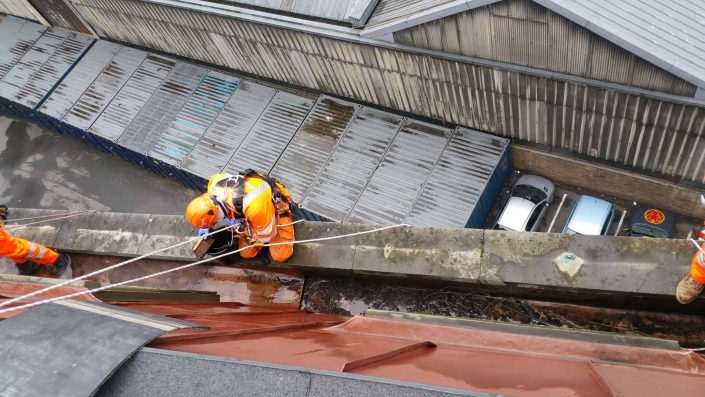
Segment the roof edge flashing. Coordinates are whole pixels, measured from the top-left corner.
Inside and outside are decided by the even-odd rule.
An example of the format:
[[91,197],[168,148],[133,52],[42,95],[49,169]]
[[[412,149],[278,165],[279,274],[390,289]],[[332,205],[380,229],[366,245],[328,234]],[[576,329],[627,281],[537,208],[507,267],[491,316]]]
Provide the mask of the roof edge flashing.
[[373,11],[377,6],[380,0],[357,0],[353,6],[346,16],[349,20],[353,27],[359,28],[364,26],[371,15]]
[[376,38],[416,26],[439,19],[484,6],[498,2],[503,0],[457,0],[452,2],[437,6],[411,14],[410,16],[382,23],[379,25],[363,29],[360,33],[361,37]]

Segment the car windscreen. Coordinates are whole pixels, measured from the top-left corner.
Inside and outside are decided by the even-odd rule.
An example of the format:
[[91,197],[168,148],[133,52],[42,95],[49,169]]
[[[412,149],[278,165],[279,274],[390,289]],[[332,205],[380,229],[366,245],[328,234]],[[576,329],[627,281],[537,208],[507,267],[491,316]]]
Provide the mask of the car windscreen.
[[512,195],[518,197],[523,198],[530,201],[536,205],[548,197],[544,192],[537,188],[532,186],[526,185],[516,185],[513,190]]

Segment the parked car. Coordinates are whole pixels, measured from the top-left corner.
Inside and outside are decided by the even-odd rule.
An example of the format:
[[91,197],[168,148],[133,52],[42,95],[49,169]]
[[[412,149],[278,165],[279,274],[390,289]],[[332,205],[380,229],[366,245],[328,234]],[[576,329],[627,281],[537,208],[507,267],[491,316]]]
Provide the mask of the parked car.
[[606,201],[587,195],[581,195],[573,207],[566,223],[563,229],[563,233],[571,234],[594,235],[607,235],[610,226],[614,218],[615,214],[614,208],[612,204]]
[[676,222],[676,217],[669,212],[651,207],[639,205],[634,210],[630,222],[630,226],[626,235],[640,237],[667,238],[671,238]]
[[512,189],[509,199],[495,224],[494,229],[502,230],[521,231],[535,231],[540,224],[552,199],[555,188],[553,183],[547,179],[539,176],[531,175],[524,175],[519,178]]

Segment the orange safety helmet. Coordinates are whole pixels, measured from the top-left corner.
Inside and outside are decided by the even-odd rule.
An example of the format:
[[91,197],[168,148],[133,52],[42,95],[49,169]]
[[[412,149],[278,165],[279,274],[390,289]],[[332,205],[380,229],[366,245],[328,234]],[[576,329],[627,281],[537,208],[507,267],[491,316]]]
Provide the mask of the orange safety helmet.
[[188,222],[195,227],[200,229],[205,228],[211,228],[216,222],[219,216],[219,212],[217,207],[211,198],[207,193],[205,193],[192,200],[187,207],[186,210],[185,216]]

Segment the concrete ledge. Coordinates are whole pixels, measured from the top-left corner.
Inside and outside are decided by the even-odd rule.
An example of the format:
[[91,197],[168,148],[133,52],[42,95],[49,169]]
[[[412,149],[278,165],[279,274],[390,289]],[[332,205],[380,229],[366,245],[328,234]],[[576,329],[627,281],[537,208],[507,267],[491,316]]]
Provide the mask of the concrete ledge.
[[[486,230],[401,227],[359,236],[297,245],[294,256],[284,264],[273,263],[271,267],[287,267],[313,272],[330,272],[352,276],[357,275],[404,279],[484,289],[510,294],[525,291],[552,291],[586,299],[597,296],[614,295],[673,299],[676,283],[687,271],[695,248],[685,240],[590,236],[537,233],[521,233]],[[60,226],[31,226],[22,232],[38,242],[66,251],[117,256],[135,256],[191,239],[196,232],[179,216],[104,213],[97,213],[65,220]],[[372,225],[307,222],[296,225],[297,240],[303,240],[349,234],[377,227]],[[194,261],[190,243],[159,254],[153,258],[177,261]]]

